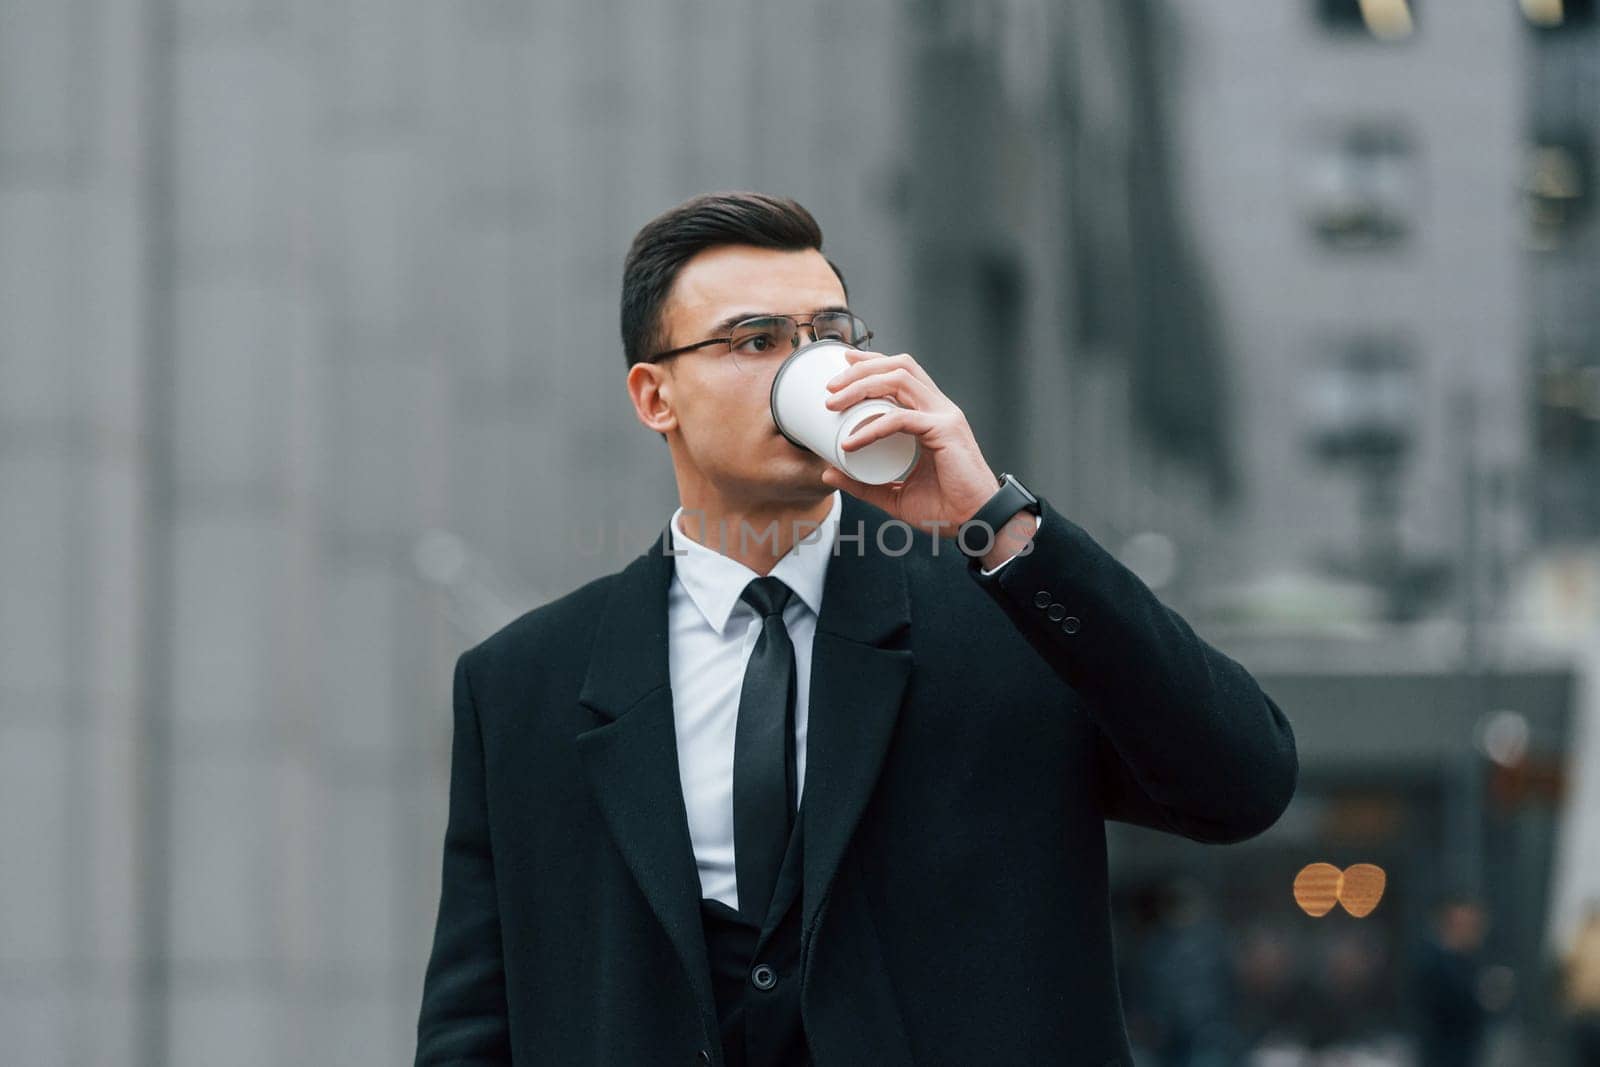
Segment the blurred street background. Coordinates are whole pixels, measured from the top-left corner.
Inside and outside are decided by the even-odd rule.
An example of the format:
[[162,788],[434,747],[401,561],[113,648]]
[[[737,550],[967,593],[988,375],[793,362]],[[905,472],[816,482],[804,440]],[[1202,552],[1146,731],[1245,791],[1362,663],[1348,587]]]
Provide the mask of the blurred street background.
[[1249,667],[1294,722],[1303,770],[1297,800],[1269,833],[1227,849],[1110,825],[1122,997],[1140,1065],[1574,1065],[1600,1022],[1600,371],[1600,13],[1594,0],[790,0],[0,0],[0,1059],[33,1067],[408,1063],[439,890],[455,655],[516,616],[642,553],[678,503],[666,452],[629,406],[617,323],[622,254],[644,221],[696,192],[743,188],[793,195],[816,215],[880,351],[910,351],[963,409],[996,470],[1013,470],[1117,554],[1207,639]]

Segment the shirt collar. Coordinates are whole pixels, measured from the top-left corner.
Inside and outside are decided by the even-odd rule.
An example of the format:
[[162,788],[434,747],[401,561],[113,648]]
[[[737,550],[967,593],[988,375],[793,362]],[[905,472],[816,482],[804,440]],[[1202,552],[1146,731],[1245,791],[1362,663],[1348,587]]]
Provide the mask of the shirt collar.
[[[682,553],[673,557],[675,576],[712,628],[722,634],[748,583],[760,575],[741,563],[687,536],[679,527],[679,519],[684,509],[681,504],[673,513],[669,523],[672,550]],[[828,563],[832,555],[842,505],[841,491],[835,489],[829,513],[820,523],[817,532],[796,545],[780,559],[769,573],[784,582],[815,614],[820,615],[821,600]],[[725,537],[737,536],[736,530],[728,529]]]

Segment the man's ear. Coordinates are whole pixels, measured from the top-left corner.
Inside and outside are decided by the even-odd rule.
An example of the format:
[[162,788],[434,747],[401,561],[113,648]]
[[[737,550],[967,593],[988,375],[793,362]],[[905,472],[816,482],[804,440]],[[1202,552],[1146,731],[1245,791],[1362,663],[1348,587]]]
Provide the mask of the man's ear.
[[671,370],[661,365],[641,362],[630,368],[627,378],[627,386],[637,417],[647,427],[655,430],[666,440],[666,431],[675,426],[675,415],[671,408]]

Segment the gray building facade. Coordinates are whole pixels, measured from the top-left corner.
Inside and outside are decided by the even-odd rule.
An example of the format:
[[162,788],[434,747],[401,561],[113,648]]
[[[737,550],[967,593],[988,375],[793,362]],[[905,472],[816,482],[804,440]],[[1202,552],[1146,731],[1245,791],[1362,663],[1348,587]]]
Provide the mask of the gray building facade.
[[1513,557],[1527,548],[1526,507],[1502,486],[1525,475],[1530,463],[1519,191],[1524,125],[1523,27],[1515,5],[1487,0],[1443,4],[1322,0],[1256,6],[1206,0],[1177,6],[1188,83],[1177,131],[1187,160],[1182,192],[1212,268],[1237,385],[1234,423],[1243,492],[1229,532],[1232,580],[1317,576],[1384,588],[1390,617],[1461,616],[1469,596],[1492,601],[1493,590],[1475,589],[1490,551]]

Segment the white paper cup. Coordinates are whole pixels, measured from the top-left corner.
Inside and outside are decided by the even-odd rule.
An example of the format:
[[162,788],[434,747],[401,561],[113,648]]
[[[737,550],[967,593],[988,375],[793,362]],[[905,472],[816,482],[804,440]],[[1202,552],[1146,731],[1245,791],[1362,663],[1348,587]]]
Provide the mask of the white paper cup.
[[770,393],[771,412],[780,432],[793,443],[824,458],[856,480],[868,484],[883,484],[906,479],[920,459],[920,443],[915,435],[900,431],[849,452],[840,449],[840,442],[860,426],[901,406],[894,399],[878,397],[866,399],[842,411],[827,408],[827,381],[850,365],[845,353],[854,349],[841,341],[823,339],[797,348],[775,372]]

